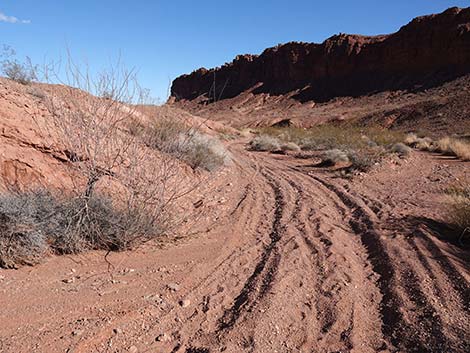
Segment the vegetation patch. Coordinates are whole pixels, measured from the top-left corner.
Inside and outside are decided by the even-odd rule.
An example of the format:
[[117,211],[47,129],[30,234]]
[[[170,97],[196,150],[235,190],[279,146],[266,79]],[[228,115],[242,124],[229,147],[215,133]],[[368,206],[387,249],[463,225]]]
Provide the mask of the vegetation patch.
[[227,163],[230,158],[229,154],[222,142],[216,138],[202,133],[193,127],[189,127],[182,123],[161,119],[145,127],[134,127],[132,130],[134,134],[140,135],[146,145],[161,152],[168,154],[184,162],[189,165],[194,169],[201,168],[208,171],[212,171]]
[[464,185],[452,186],[446,190],[448,202],[447,212],[446,217],[449,223],[458,228],[461,235],[461,241],[464,239],[470,239],[470,187],[469,183]]
[[161,236],[167,228],[168,224],[163,222],[163,218],[157,219],[149,217],[142,209],[134,208],[117,207],[108,197],[95,193],[91,198],[67,197],[61,198],[43,190],[17,193],[10,192],[0,195],[0,267],[13,268],[23,265],[32,265],[39,262],[48,254],[74,254],[93,249],[97,250],[116,251],[127,250]]
[[261,129],[258,136],[251,141],[250,146],[251,150],[274,151],[279,149],[284,150],[286,145],[296,146],[303,151],[323,151],[321,165],[349,164],[348,169],[358,171],[366,171],[379,162],[389,153],[396,153],[403,157],[409,155],[409,148],[403,144],[396,145],[405,138],[403,133],[378,127],[362,127],[349,124],[339,125],[321,125],[306,129],[294,127],[270,127]]
[[279,151],[281,147],[281,143],[277,137],[271,136],[266,134],[262,134],[258,136],[257,136],[251,141],[249,146],[250,150],[255,151],[268,151],[270,152]]
[[456,137],[444,137],[436,141],[428,137],[419,137],[414,134],[410,134],[406,136],[404,141],[407,145],[422,151],[436,152],[444,154],[450,156],[454,156],[464,161],[470,161],[470,144],[468,140],[464,138]]

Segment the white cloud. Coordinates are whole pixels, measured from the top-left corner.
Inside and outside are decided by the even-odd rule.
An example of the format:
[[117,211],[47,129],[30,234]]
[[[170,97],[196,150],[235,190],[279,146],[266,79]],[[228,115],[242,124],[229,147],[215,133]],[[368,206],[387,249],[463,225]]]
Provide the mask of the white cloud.
[[0,22],[13,23],[19,23],[28,24],[32,22],[29,20],[21,20],[16,17],[12,16],[5,15],[4,13],[0,12]]

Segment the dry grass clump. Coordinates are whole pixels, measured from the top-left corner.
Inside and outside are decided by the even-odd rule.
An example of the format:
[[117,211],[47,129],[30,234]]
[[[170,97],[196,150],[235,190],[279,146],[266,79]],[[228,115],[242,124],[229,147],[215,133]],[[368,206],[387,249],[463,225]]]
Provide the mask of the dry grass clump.
[[395,153],[402,157],[404,157],[409,156],[411,152],[411,148],[402,143],[396,143],[391,147],[390,151],[393,153]]
[[349,163],[350,161],[347,153],[341,150],[337,149],[330,149],[332,150],[325,151],[322,156],[322,165],[335,165],[341,163]]
[[407,135],[404,141],[407,145],[412,147],[423,151],[436,152],[451,156],[455,156],[460,159],[464,161],[470,161],[470,143],[463,138],[455,137],[444,137],[436,141],[435,141],[428,137],[419,137],[415,134],[412,133]]
[[[19,193],[10,192],[0,195],[0,267],[13,268],[23,265],[31,265],[39,262],[48,254],[70,254],[83,252],[91,249],[113,251],[126,250],[162,235],[167,226],[163,221],[159,222],[148,217],[137,208],[118,209],[110,199],[96,193],[88,201],[75,197],[68,197],[60,198],[46,191],[31,191]],[[81,211],[86,207],[86,212]]]
[[301,151],[300,147],[296,144],[292,142],[289,142],[282,144],[280,147],[281,150],[285,152],[290,151],[295,152],[299,152]]
[[437,146],[436,144],[431,138],[427,137],[419,137],[415,134],[414,133],[410,133],[405,137],[404,142],[407,145],[422,151],[429,151],[433,152],[437,150]]
[[271,152],[280,150],[281,144],[279,140],[275,137],[268,135],[264,134],[260,134],[262,135],[257,136],[251,141],[249,146],[251,151],[269,151]]
[[222,143],[218,139],[201,133],[194,128],[187,126],[181,122],[176,122],[165,119],[161,119],[150,125],[143,127],[136,127],[134,124],[131,128],[132,133],[140,135],[147,146],[172,156],[190,165],[193,169],[200,168],[210,171],[214,170],[228,162],[230,158],[228,152]]
[[464,185],[454,186],[446,190],[448,197],[447,218],[450,223],[455,226],[458,227],[462,234],[462,236],[466,233],[470,233],[470,186],[468,183]]
[[437,148],[441,153],[449,155],[453,155],[464,161],[470,161],[470,143],[460,139],[454,138],[446,137],[441,139],[437,143]]

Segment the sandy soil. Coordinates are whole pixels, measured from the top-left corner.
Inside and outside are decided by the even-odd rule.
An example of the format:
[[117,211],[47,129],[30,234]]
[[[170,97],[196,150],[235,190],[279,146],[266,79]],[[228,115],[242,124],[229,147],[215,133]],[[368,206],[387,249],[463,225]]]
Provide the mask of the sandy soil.
[[244,141],[230,144],[235,163],[229,171],[222,172],[194,197],[201,197],[208,212],[202,221],[205,231],[173,246],[111,255],[108,259],[113,265],[109,270],[101,252],[77,257],[56,257],[39,266],[12,270],[0,270],[0,352],[193,352],[470,352],[470,251],[447,242],[445,229],[439,222],[443,208],[441,190],[456,179],[470,178],[470,164],[429,154],[416,152],[407,160],[390,161],[369,174],[347,180],[336,177],[331,171],[312,168],[312,160],[245,151]]

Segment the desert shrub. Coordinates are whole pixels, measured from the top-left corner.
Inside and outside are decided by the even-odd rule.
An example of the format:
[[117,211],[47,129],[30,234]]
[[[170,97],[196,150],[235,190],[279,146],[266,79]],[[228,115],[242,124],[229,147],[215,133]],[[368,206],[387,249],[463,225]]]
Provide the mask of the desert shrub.
[[448,196],[448,202],[447,213],[446,217],[450,224],[454,225],[459,229],[462,234],[465,232],[470,232],[470,185],[466,184],[467,185],[462,185],[450,187],[445,191]]
[[470,161],[470,143],[455,139],[453,140],[452,140],[450,145],[450,149],[454,155],[458,157],[460,159],[466,161]]
[[443,137],[437,141],[437,151],[444,154],[452,154],[452,151],[450,147],[451,145],[451,138],[449,137]]
[[280,149],[280,143],[278,139],[274,137],[267,135],[264,134],[257,136],[250,142],[249,146],[250,150],[255,151],[276,151]]
[[382,146],[378,148],[364,148],[352,150],[348,151],[347,155],[349,160],[351,164],[348,169],[362,172],[366,172],[370,170],[373,166],[380,163],[382,159],[386,156],[387,152]]
[[404,140],[404,143],[409,146],[413,146],[417,142],[419,137],[414,133],[410,133],[408,134],[407,134]]
[[37,78],[37,66],[33,65],[29,57],[26,57],[26,61],[21,62],[16,59],[16,54],[15,50],[8,46],[4,46],[2,51],[0,54],[1,59],[2,59],[0,63],[3,74],[8,78],[21,84],[27,85],[38,79]]
[[392,153],[395,153],[402,157],[408,156],[411,152],[411,148],[402,143],[395,143],[390,149]]
[[46,98],[46,93],[41,89],[38,87],[32,86],[27,88],[27,93],[34,97],[38,98],[38,99],[42,100]]
[[16,267],[22,265],[30,265],[40,262],[45,255],[50,253],[59,254],[75,254],[91,249],[113,251],[126,250],[156,238],[164,233],[167,225],[163,223],[156,222],[136,208],[129,209],[116,207],[110,198],[95,193],[89,201],[74,197],[59,198],[46,191],[31,191],[20,193],[5,193],[0,196],[0,267]]
[[168,154],[190,165],[193,169],[200,168],[210,171],[214,170],[228,162],[230,158],[228,152],[222,143],[216,138],[201,133],[194,128],[188,126],[180,122],[174,122],[166,119],[162,119],[149,126],[143,128],[140,134],[146,144],[152,148]]
[[299,146],[296,144],[292,142],[286,142],[288,143],[283,143],[280,147],[281,150],[285,152],[288,151],[298,152],[301,150]]
[[26,64],[20,63],[16,61],[7,60],[2,63],[3,72],[5,76],[12,80],[21,84],[26,85],[30,84],[36,80],[36,75],[34,69],[30,68]]
[[449,155],[456,156],[456,157],[465,161],[470,161],[470,143],[463,139],[447,137],[444,137],[437,141],[436,146],[437,144],[436,150],[444,154]]
[[194,169],[198,168],[202,168],[208,171],[212,171],[223,165],[228,160],[228,153],[223,145],[219,140],[195,131],[192,131],[184,135],[179,135],[179,140],[177,144],[178,148],[178,153],[175,155],[184,161]]
[[331,150],[325,151],[322,156],[322,164],[325,165],[334,165],[340,163],[347,163],[349,162],[349,158],[347,153],[341,150],[337,149],[333,149]]
[[414,146],[416,148],[423,151],[430,151],[433,142],[432,139],[428,138],[418,138]]

